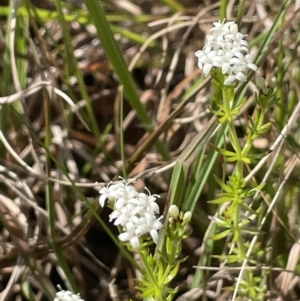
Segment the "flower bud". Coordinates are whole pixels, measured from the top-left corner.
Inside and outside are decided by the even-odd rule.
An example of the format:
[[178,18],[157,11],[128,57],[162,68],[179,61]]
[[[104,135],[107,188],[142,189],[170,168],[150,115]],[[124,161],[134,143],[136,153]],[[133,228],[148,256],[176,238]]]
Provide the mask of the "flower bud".
[[263,89],[265,86],[265,81],[263,77],[261,76],[257,76],[255,79],[256,86],[260,89]]
[[277,80],[275,76],[273,77],[272,77],[269,83],[269,87],[271,88],[275,88],[277,83]]
[[262,93],[267,96],[269,93],[269,88],[265,87],[262,88]]
[[177,219],[179,215],[179,210],[177,206],[175,205],[171,205],[169,209],[169,216],[174,219]]
[[190,222],[192,215],[190,211],[188,211],[184,214],[183,218],[183,222],[187,224],[188,223]]

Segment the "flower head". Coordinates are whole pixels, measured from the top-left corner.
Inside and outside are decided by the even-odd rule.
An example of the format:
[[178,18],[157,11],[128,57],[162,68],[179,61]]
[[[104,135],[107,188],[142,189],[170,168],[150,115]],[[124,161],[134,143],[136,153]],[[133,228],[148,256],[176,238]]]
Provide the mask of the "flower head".
[[253,59],[249,51],[247,41],[244,40],[244,35],[238,32],[238,26],[233,22],[213,22],[214,26],[210,31],[212,32],[207,36],[206,43],[203,49],[196,52],[195,54],[198,58],[198,65],[200,69],[203,69],[203,73],[206,77],[210,72],[212,68],[221,68],[222,75],[225,75],[224,85],[231,85],[238,81],[246,82],[247,78],[247,72],[250,70],[257,71],[257,66],[253,63]]
[[110,221],[114,221],[114,225],[121,227],[122,233],[118,236],[121,241],[130,242],[133,248],[137,249],[140,245],[140,237],[147,234],[151,236],[154,243],[157,243],[158,237],[158,231],[163,225],[161,221],[162,217],[157,218],[157,214],[159,213],[159,208],[156,202],[158,195],[152,195],[148,189],[148,194],[137,192],[134,187],[125,182],[126,183],[112,184],[108,184],[107,187],[103,187],[100,191],[100,196],[99,201],[101,206],[103,207],[106,199],[112,201],[113,205],[113,212],[109,215]]
[[84,301],[80,296],[79,294],[75,294],[70,291],[67,291],[61,290],[57,292],[55,297],[54,300],[55,301]]

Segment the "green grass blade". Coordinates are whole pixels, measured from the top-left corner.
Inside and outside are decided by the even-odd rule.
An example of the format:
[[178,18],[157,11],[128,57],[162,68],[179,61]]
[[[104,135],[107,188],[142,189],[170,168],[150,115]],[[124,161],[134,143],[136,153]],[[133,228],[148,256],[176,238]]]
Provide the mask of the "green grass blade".
[[[211,175],[211,171],[215,163],[218,153],[215,151],[211,151],[205,160],[205,161],[201,167],[199,173],[193,175],[194,179],[194,183],[193,183],[188,196],[187,197],[183,207],[186,212],[188,210],[193,211],[200,196],[202,192],[204,186],[208,179]],[[228,129],[223,129],[218,132],[218,133],[215,139],[214,143],[216,146],[221,147],[224,142],[225,137],[227,130]]]
[[[106,17],[109,22],[121,22],[129,19],[129,18],[133,21],[141,23],[145,23],[153,21],[164,17],[165,16],[142,15],[137,15],[137,16],[125,14],[119,14],[121,15],[113,14],[107,14]],[[74,8],[71,13],[65,13],[64,16],[66,22],[70,22],[75,21],[83,25],[92,23],[91,22],[90,14],[83,10]],[[35,11],[39,19],[45,21],[43,22],[49,21],[58,20],[59,12],[45,9],[35,8]],[[20,7],[18,11],[18,15],[27,16],[33,13],[32,9],[29,13],[26,7]],[[0,16],[8,16],[10,12],[9,6],[1,6],[0,12]],[[64,5],[64,3],[61,4]]]
[[[185,149],[181,154],[176,161],[174,169],[172,175],[170,186],[168,194],[168,201],[165,207],[165,212],[164,216],[167,216],[168,208],[173,204],[179,206],[182,201],[183,194],[186,186],[188,173],[190,166],[209,140],[211,135],[215,130],[217,126],[216,118],[212,118],[207,124],[203,130],[197,134],[197,135]],[[164,234],[161,230],[157,248],[160,252],[162,250],[162,246],[164,242]]]
[[101,138],[99,137],[101,136],[94,113],[92,108],[91,101],[89,96],[83,79],[82,72],[79,70],[77,60],[74,55],[73,47],[72,46],[71,37],[65,20],[64,15],[62,10],[61,1],[57,0],[55,2],[59,18],[62,28],[64,40],[65,48],[64,58],[67,62],[66,67],[66,73],[69,75],[74,72],[78,81],[79,86],[82,98],[86,100],[86,107],[88,115],[88,118],[86,118],[87,123],[90,124],[91,129],[100,145]]
[[[56,235],[55,220],[56,222],[55,205],[53,194],[53,184],[49,179],[46,183],[45,191],[46,190],[45,196],[46,200],[46,208],[48,212],[49,216],[49,225],[48,229],[49,237],[51,238],[50,242],[52,246],[60,266],[64,272],[69,284],[73,292],[78,292],[78,288],[75,281],[73,274],[71,272],[65,257],[62,252],[57,242]],[[50,98],[47,92],[44,92],[45,120],[45,149],[50,149],[51,142],[50,115]],[[48,177],[50,176],[51,164],[51,159],[48,151],[46,154],[46,173]]]
[[123,87],[121,86],[119,90],[120,107],[119,128],[120,134],[119,132],[120,138],[120,144],[121,158],[123,163],[122,166],[123,176],[126,180],[127,178],[127,171],[125,167],[126,161],[125,143],[124,136],[123,124],[124,116],[124,104],[123,91]]
[[290,0],[287,0],[282,6],[281,10],[279,12],[276,17],[272,26],[268,32],[259,50],[255,59],[255,63],[261,63],[261,61],[266,54],[270,43],[274,36],[277,29],[280,25],[281,20],[284,16],[288,7],[291,2]]
[[90,14],[96,28],[103,47],[121,83],[124,87],[124,90],[132,107],[136,112],[138,117],[143,123],[148,130],[153,130],[153,126],[150,117],[149,117],[145,108],[140,101],[136,86],[133,79],[131,74],[128,69],[122,54],[115,40],[109,24],[107,20],[104,12],[102,8],[97,0],[85,0],[86,6]]

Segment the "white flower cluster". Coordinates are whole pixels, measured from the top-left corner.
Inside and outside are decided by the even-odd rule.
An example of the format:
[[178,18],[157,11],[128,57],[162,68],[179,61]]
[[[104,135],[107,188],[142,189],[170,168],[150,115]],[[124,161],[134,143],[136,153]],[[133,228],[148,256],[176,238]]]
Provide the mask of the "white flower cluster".
[[207,36],[207,40],[203,50],[199,50],[195,54],[198,58],[198,67],[203,70],[204,75],[207,76],[213,67],[222,68],[222,74],[227,75],[223,85],[231,85],[237,81],[245,82],[247,79],[246,75],[249,69],[257,72],[257,66],[253,63],[253,59],[249,51],[247,41],[244,40],[244,35],[238,32],[238,26],[233,22],[213,22],[214,26],[211,30],[211,34]]
[[80,296],[79,294],[75,294],[70,291],[67,291],[61,290],[57,292],[55,297],[54,300],[55,301],[84,301]]
[[157,214],[159,214],[159,208],[156,202],[158,195],[151,195],[148,190],[148,194],[137,192],[135,188],[127,183],[117,183],[115,184],[108,184],[107,187],[103,187],[99,192],[101,195],[99,200],[102,207],[103,207],[107,198],[110,204],[113,208],[113,211],[110,215],[110,221],[115,220],[113,225],[121,226],[123,232],[119,236],[120,241],[129,241],[133,248],[138,249],[140,246],[139,238],[143,235],[149,233],[155,243],[157,243],[158,237],[158,231],[163,225],[161,221],[162,217],[157,218]]

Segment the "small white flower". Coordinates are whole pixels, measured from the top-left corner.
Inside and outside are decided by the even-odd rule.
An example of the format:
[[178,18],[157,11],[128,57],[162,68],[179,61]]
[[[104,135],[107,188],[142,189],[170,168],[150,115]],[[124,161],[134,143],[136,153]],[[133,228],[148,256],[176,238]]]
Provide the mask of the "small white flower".
[[108,187],[104,187],[98,192],[101,194],[99,200],[101,207],[105,207],[104,206],[106,199],[111,198],[111,192]]
[[136,228],[134,224],[132,223],[127,223],[126,226],[126,232],[121,233],[119,236],[118,236],[121,241],[126,242],[124,241],[129,241],[132,246],[134,249],[138,249],[140,246],[139,241],[139,237],[141,237],[134,232],[136,232]]
[[101,207],[104,207],[104,205],[107,198],[109,201],[113,200],[117,200],[121,199],[126,201],[131,198],[134,198],[139,193],[132,186],[124,184],[125,183],[120,183],[114,184],[110,183],[105,187],[99,190],[100,196],[99,200]]
[[105,207],[104,206],[106,199],[111,200],[113,200],[120,197],[120,192],[123,188],[124,184],[122,183],[115,184],[111,185],[111,181],[106,187],[101,188],[99,192],[101,196],[100,196],[99,200],[101,207]]
[[200,69],[203,69],[203,72],[206,77],[216,62],[214,59],[217,55],[216,56],[216,51],[212,51],[214,50],[208,52],[199,50],[199,51],[196,52],[196,56],[198,56],[198,65]]
[[230,27],[235,23],[233,22],[226,22],[226,23],[218,21],[219,22],[213,22],[213,23],[215,27],[211,28],[211,32],[216,35],[221,35],[228,34],[230,31]]

